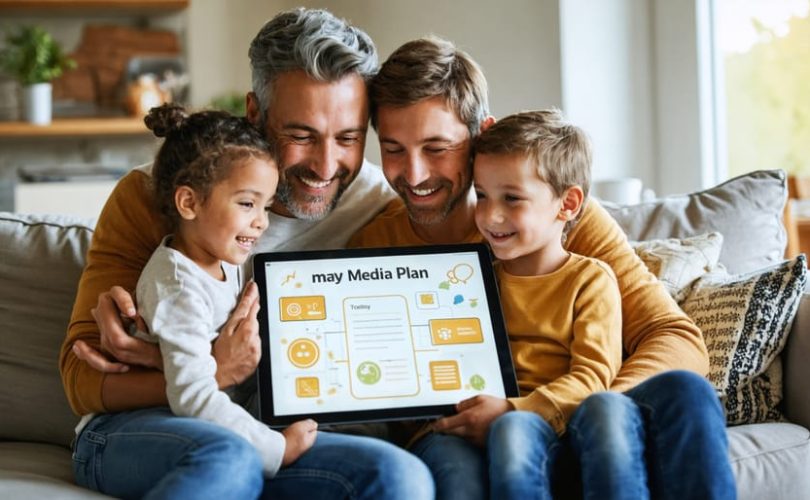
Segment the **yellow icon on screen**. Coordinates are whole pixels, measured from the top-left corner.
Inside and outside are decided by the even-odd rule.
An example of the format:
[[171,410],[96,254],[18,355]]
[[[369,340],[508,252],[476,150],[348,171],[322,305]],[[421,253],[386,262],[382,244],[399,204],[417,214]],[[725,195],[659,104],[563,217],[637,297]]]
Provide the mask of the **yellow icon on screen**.
[[319,379],[316,377],[299,377],[295,379],[296,387],[296,396],[304,398],[320,396],[319,383]]
[[281,321],[303,321],[322,320],[326,318],[325,301],[325,296],[292,296],[290,297],[281,297],[279,300]]
[[300,338],[293,341],[288,348],[287,353],[289,361],[295,366],[299,368],[308,368],[314,365],[319,360],[320,352],[318,345],[312,340],[304,338]]
[[483,342],[483,336],[479,318],[450,318],[448,319],[435,319],[429,321],[430,330],[433,344],[438,345],[454,344],[479,343]]
[[432,388],[437,391],[446,390],[457,390],[461,388],[461,378],[458,363],[452,359],[445,361],[434,361],[429,363],[429,367],[431,379]]
[[419,309],[435,309],[439,308],[439,299],[437,293],[434,291],[418,291],[415,293],[416,305]]

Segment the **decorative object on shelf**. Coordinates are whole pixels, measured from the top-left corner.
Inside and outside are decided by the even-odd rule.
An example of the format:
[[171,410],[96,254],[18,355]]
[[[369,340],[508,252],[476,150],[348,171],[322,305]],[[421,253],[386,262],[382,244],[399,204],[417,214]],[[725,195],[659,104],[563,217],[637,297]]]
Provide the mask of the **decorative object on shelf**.
[[156,107],[171,101],[171,94],[162,88],[153,74],[149,73],[140,76],[134,81],[128,85],[126,96],[126,107],[129,114],[135,116],[145,116],[151,108]]
[[0,52],[0,68],[16,79],[23,86],[23,116],[27,121],[39,125],[48,125],[51,121],[52,97],[51,81],[59,77],[65,69],[75,68],[75,62],[64,54],[59,43],[43,28],[36,26],[23,26],[12,32],[8,33],[5,39],[5,46]]
[[[70,54],[79,64],[80,68],[65,75],[54,84],[54,99],[96,106],[95,115],[112,112],[121,113],[126,109],[128,85],[137,81],[140,74],[153,73],[160,84],[165,78],[164,69],[168,67],[178,73],[176,69],[182,60],[180,42],[177,34],[169,30],[105,24],[86,24],[74,51]],[[173,100],[179,99],[173,95]],[[167,63],[156,64],[162,61]]]
[[228,112],[235,116],[246,116],[246,97],[244,92],[233,91],[223,94],[217,95],[210,101],[209,106],[210,108]]

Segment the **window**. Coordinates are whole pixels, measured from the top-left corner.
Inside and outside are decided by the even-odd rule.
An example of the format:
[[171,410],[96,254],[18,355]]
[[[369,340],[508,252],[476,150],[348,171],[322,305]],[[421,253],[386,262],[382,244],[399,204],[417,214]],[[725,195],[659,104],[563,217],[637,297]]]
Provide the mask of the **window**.
[[720,73],[716,80],[721,129],[716,137],[725,138],[727,145],[717,144],[718,148],[725,148],[725,166],[718,165],[720,178],[731,177],[757,169],[781,168],[793,174],[810,175],[810,15],[810,0],[715,0],[714,13],[715,47]]

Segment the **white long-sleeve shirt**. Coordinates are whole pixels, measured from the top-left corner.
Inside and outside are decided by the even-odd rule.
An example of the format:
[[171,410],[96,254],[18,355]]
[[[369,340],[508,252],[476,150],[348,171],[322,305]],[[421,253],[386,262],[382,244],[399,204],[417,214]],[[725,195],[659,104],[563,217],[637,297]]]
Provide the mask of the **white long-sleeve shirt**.
[[241,287],[238,268],[223,262],[222,266],[226,277],[224,281],[216,280],[183,254],[167,246],[168,237],[163,240],[146,265],[138,281],[136,292],[140,313],[149,328],[148,340],[159,343],[163,360],[168,400],[173,413],[180,416],[200,418],[226,427],[251,442],[262,457],[265,475],[273,477],[280,467],[285,448],[284,436],[257,420],[219,388],[215,379],[216,362],[211,353],[211,344],[235,307]]

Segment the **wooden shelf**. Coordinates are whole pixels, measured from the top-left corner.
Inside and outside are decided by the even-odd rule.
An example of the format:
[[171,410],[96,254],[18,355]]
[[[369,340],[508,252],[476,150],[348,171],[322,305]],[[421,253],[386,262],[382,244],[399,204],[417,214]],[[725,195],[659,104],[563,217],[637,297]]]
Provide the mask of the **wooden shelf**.
[[190,0],[0,0],[0,9],[7,9],[25,11],[45,10],[52,11],[68,11],[76,9],[100,9],[105,10],[128,9],[143,9],[167,11],[181,10],[187,8]]
[[24,122],[0,122],[0,140],[12,138],[63,137],[112,136],[131,136],[152,134],[144,124],[142,118],[128,117],[113,117],[109,118],[70,118],[54,119],[50,125],[40,126]]

